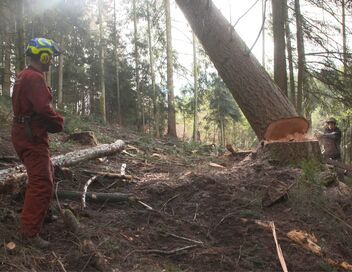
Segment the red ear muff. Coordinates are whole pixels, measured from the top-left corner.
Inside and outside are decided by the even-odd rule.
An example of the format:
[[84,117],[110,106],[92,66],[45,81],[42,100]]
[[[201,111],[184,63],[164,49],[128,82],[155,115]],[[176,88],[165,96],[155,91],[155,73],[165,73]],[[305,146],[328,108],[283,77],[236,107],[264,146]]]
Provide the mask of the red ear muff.
[[49,54],[50,53],[44,52],[42,54],[41,52],[40,58],[40,62],[43,64],[47,64],[49,63],[51,58]]

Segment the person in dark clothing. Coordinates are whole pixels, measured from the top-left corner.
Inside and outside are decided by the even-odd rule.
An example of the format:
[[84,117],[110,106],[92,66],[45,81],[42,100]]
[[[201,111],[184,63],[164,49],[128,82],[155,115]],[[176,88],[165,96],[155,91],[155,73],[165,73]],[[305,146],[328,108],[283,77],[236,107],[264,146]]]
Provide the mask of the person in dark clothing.
[[321,135],[321,139],[325,142],[323,143],[325,151],[323,154],[325,158],[330,159],[328,158],[335,160],[341,160],[341,152],[340,147],[342,134],[340,129],[337,126],[337,122],[335,118],[329,118],[326,122],[326,127],[324,131],[324,134]]
[[49,151],[49,146],[48,133],[56,133],[62,131],[63,127],[63,119],[61,115],[54,111],[52,104],[52,96],[44,78],[44,72],[48,71],[51,64],[52,57],[60,52],[53,41],[45,38],[35,38],[29,42],[26,53],[30,58],[30,65],[17,75],[12,96],[12,102],[14,117],[12,128],[12,142],[16,152],[26,168],[28,179],[23,208],[21,215],[21,221],[20,232],[24,241],[32,245],[43,249],[49,247],[49,242],[43,239],[39,236],[45,216],[49,208],[53,191],[53,171]]

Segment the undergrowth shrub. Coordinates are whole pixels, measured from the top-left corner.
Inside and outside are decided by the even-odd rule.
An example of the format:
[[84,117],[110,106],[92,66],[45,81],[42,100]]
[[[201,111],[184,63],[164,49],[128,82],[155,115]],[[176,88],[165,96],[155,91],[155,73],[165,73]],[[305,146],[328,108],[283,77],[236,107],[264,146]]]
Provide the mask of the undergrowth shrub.
[[4,96],[0,96],[0,120],[1,122],[5,122],[5,121],[9,122],[11,121],[10,118],[12,113],[11,98],[12,97]]
[[310,216],[317,213],[317,206],[326,205],[328,201],[325,196],[324,193],[325,186],[321,182],[319,176],[323,169],[321,164],[319,162],[312,160],[301,162],[302,175],[298,179],[296,185],[291,189],[289,193],[289,197],[292,207],[300,213]]
[[84,117],[68,112],[61,112],[63,115],[65,119],[64,128],[64,132],[68,133],[70,134],[75,132],[91,130],[90,124],[93,123],[99,123],[98,120],[97,120],[92,117]]

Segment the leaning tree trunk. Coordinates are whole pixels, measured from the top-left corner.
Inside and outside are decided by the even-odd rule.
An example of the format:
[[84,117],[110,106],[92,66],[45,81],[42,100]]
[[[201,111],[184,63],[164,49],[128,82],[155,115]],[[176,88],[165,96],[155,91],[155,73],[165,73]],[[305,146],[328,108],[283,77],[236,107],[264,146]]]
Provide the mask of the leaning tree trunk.
[[[80,163],[80,162],[109,155],[119,152],[123,149],[124,143],[122,140],[118,140],[114,143],[110,144],[105,144],[101,145],[91,148],[75,151],[62,155],[56,156],[52,158],[52,164],[55,166],[71,166]],[[22,183],[26,181],[27,175],[25,169],[23,165],[16,167],[0,170],[0,192],[5,192],[12,191],[20,187]]]
[[[210,0],[176,0],[176,1],[186,16],[193,30],[217,69],[219,73],[234,97],[259,139],[263,139],[267,127],[271,123],[280,119],[299,116],[294,107],[251,53],[248,48],[226,19]],[[302,125],[298,127],[298,131],[286,131],[290,134],[297,132],[305,133],[308,130],[306,120],[298,118]]]

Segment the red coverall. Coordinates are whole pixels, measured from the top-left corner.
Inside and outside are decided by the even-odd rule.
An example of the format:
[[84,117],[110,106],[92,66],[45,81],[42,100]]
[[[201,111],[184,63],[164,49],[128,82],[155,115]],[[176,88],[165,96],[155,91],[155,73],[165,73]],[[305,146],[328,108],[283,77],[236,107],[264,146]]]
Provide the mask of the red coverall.
[[[25,165],[28,176],[28,182],[21,217],[21,233],[25,236],[31,237],[37,235],[41,230],[44,218],[49,207],[52,196],[53,188],[53,172],[49,152],[48,135],[48,131],[53,133],[62,131],[63,127],[63,118],[57,113],[53,109],[51,104],[52,98],[50,91],[45,82],[43,73],[30,66],[24,70],[17,76],[12,97],[13,112],[15,116],[12,128],[12,142],[19,157]],[[29,116],[33,117],[31,121],[32,138],[27,136],[25,130],[25,124],[15,120],[25,116]]]

